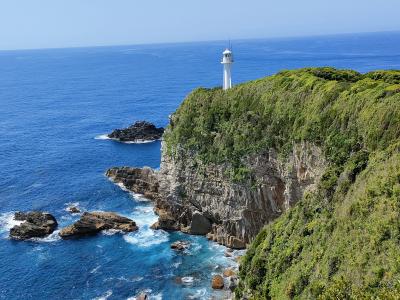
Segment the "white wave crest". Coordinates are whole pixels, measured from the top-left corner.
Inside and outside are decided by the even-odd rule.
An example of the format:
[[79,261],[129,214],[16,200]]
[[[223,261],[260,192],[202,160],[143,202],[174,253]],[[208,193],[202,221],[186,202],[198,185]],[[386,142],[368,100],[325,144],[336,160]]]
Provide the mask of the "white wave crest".
[[100,140],[111,140],[126,144],[140,144],[151,143],[157,141],[162,139],[146,140],[139,139],[132,141],[120,141],[119,139],[113,138],[111,138],[107,135],[109,134],[102,134],[97,136],[93,139]]
[[111,290],[109,290],[106,292],[101,296],[94,298],[94,300],[106,300],[113,294]]
[[95,137],[95,139],[100,140],[109,140],[112,138],[109,138],[107,134],[101,134],[103,135],[99,135]]
[[157,215],[155,215],[155,214],[152,207],[138,207],[133,213],[130,217],[139,225],[139,227],[147,226],[148,227],[155,223],[158,219]]
[[129,141],[120,141],[118,140],[119,142],[127,144],[141,144],[152,143],[160,139],[150,140],[143,140],[137,139],[139,140]]
[[196,290],[196,293],[192,295],[188,295],[188,299],[204,299],[206,295],[206,289],[204,288],[202,289],[200,289]]
[[142,228],[144,229],[141,229],[137,232],[126,235],[123,237],[126,242],[133,245],[145,248],[155,245],[163,243],[168,241],[168,235],[169,234],[164,231],[160,230],[155,231],[151,229],[147,228]]
[[92,274],[97,273],[97,272],[100,268],[102,266],[99,265],[97,266],[89,272]]
[[9,212],[7,213],[0,214],[0,233],[9,232],[10,229],[17,225],[19,225],[25,221],[18,221],[14,219],[14,212]]
[[105,235],[109,236],[114,235],[118,233],[119,233],[123,232],[121,230],[113,229],[107,229],[109,230],[104,230],[101,232],[104,236]]
[[194,278],[189,276],[185,277],[183,277],[181,278],[182,282],[182,283],[187,284],[192,284],[194,282]]
[[47,243],[54,242],[61,240],[61,238],[58,233],[59,233],[60,230],[56,230],[51,234],[43,238],[33,238],[29,239],[30,241],[41,242]]
[[134,193],[135,192],[130,192],[130,194],[134,199],[135,200],[141,202],[148,202],[151,200],[147,198],[142,194]]

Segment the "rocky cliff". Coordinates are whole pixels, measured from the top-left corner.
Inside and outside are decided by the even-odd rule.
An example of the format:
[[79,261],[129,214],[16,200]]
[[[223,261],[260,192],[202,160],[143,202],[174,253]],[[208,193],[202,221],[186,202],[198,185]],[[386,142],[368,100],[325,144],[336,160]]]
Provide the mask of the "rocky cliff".
[[239,183],[233,182],[227,174],[228,166],[212,164],[206,165],[188,153],[183,153],[176,158],[169,156],[166,151],[162,151],[162,161],[160,171],[155,171],[148,168],[113,168],[107,171],[107,176],[116,182],[122,183],[124,187],[136,193],[140,193],[155,201],[155,210],[160,219],[154,227],[170,230],[179,230],[193,234],[206,234],[211,239],[226,246],[239,249],[244,248],[250,243],[264,225],[271,221],[288,209],[300,199],[305,191],[314,189],[326,166],[326,162],[319,148],[314,145],[303,143],[294,146],[291,154],[285,159],[279,159],[275,150],[271,149],[250,157],[246,159],[246,164],[253,174],[253,180]]
[[228,90],[200,88],[192,92],[173,115],[163,137],[162,161],[160,170],[125,168],[108,170],[109,177],[136,192],[148,194],[154,201],[159,220],[153,227],[206,235],[211,239],[233,248],[248,247],[247,255],[241,260],[239,285],[235,292],[237,299],[394,299],[400,292],[400,270],[398,266],[400,231],[400,71],[379,71],[362,74],[349,70],[337,70],[330,68],[307,69],[281,72],[273,76],[242,84]]
[[300,199],[306,189],[312,189],[315,183],[322,174],[325,163],[320,151],[316,146],[305,144],[295,146],[290,156],[283,161],[278,159],[276,151],[272,149],[250,157],[246,161],[246,165],[253,174],[253,179],[237,183],[232,181],[227,174],[228,166],[215,164],[205,165],[200,161],[186,153],[173,158],[163,152],[161,168],[159,173],[161,197],[156,203],[157,208],[169,211],[173,216],[175,228],[192,233],[197,230],[193,227],[193,214],[198,218],[203,217],[209,221],[211,225],[208,237],[221,244],[234,248],[242,248],[253,239],[262,227],[285,211]]

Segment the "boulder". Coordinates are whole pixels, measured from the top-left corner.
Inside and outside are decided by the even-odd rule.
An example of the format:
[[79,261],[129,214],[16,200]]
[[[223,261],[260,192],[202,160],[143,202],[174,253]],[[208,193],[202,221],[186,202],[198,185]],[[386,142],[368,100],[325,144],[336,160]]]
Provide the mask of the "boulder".
[[14,226],[10,231],[10,237],[14,239],[23,240],[36,237],[41,238],[46,236],[54,232],[58,225],[55,217],[48,213],[36,211],[28,212],[29,213],[17,212],[14,216],[14,220],[19,221],[24,221],[19,225]]
[[207,234],[211,231],[212,227],[210,220],[197,211],[195,211],[192,216],[192,218],[190,226],[190,233],[196,235],[205,235]]
[[232,257],[233,256],[231,252],[225,251],[224,254],[225,257]]
[[146,141],[159,140],[162,136],[165,128],[158,128],[153,124],[149,122],[145,121],[137,121],[132,125],[127,128],[123,129],[115,129],[112,133],[107,136],[110,138],[115,139],[119,141],[125,142]]
[[79,208],[75,206],[68,206],[66,210],[72,214],[76,214],[81,212]]
[[171,249],[178,251],[182,251],[186,249],[190,246],[190,243],[186,241],[177,241],[171,244]]
[[223,289],[224,285],[224,280],[222,276],[220,275],[214,275],[212,279],[212,288],[215,289]]
[[225,277],[230,277],[235,275],[236,274],[235,271],[230,268],[228,268],[224,270],[223,275]]
[[116,214],[111,212],[85,212],[78,221],[71,225],[62,229],[59,234],[62,238],[66,238],[87,235],[91,235],[96,234],[103,230],[107,230],[111,229],[118,230],[124,232],[132,232],[137,230],[138,228],[133,220]]

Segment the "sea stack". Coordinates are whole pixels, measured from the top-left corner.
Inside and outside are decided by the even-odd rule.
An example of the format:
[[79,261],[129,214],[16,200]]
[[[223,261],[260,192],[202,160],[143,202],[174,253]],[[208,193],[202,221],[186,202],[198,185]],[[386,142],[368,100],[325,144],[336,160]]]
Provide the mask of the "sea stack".
[[22,223],[11,228],[10,234],[11,239],[24,240],[32,238],[42,238],[54,232],[58,225],[55,217],[48,213],[36,211],[26,213],[20,212],[15,213],[14,218],[15,221],[21,221]]
[[93,235],[98,233],[104,230],[108,230],[112,229],[117,230],[124,232],[132,232],[138,230],[138,228],[133,220],[119,215],[112,212],[85,212],[78,221],[71,225],[62,229],[59,234],[62,238],[66,238],[77,237],[87,235]]
[[125,142],[141,142],[159,140],[162,136],[165,128],[159,127],[158,128],[153,124],[146,121],[137,121],[132,125],[126,128],[122,129],[115,129],[112,133],[107,136],[110,138],[118,141]]

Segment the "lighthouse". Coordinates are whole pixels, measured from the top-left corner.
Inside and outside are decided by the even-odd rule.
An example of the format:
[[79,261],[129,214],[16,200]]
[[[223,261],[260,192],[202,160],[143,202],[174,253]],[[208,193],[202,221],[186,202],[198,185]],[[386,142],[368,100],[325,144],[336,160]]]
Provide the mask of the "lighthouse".
[[221,64],[223,64],[223,90],[226,90],[232,87],[231,72],[231,68],[233,61],[232,51],[230,49],[226,49],[223,53],[223,56]]

